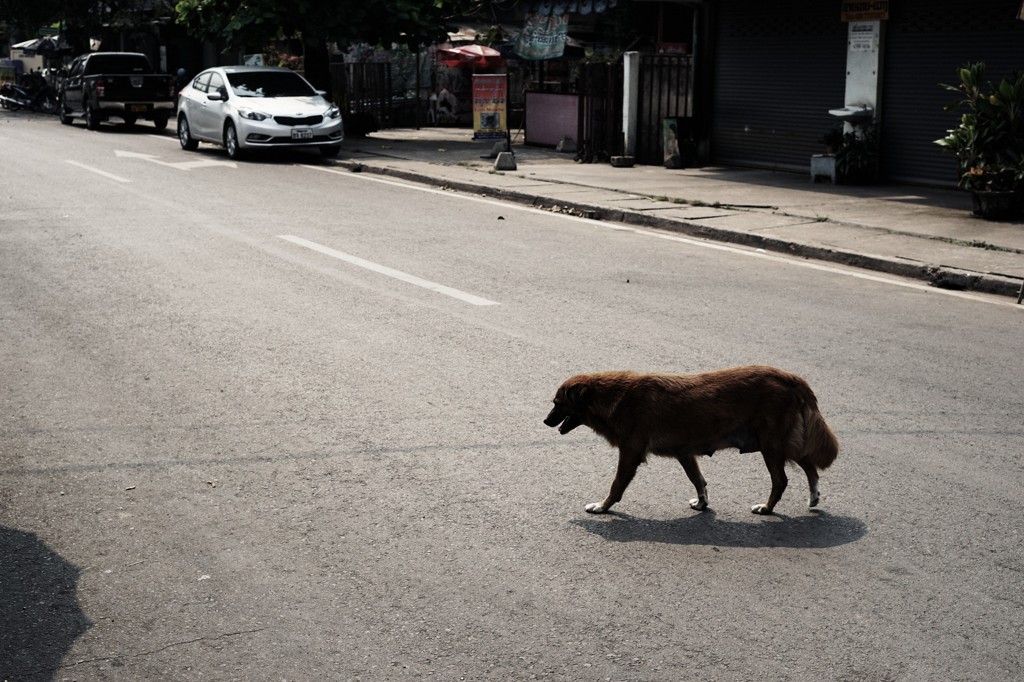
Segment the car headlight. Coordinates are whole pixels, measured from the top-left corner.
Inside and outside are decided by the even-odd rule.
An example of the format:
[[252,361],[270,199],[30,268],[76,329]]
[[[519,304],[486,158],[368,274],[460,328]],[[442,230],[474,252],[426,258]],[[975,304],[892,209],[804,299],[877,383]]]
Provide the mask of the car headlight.
[[256,121],[262,121],[270,117],[269,115],[261,112],[249,109],[239,109],[238,113],[243,118]]
[[328,110],[326,114],[327,118],[332,119],[336,119],[340,117],[341,113],[339,107],[333,104]]

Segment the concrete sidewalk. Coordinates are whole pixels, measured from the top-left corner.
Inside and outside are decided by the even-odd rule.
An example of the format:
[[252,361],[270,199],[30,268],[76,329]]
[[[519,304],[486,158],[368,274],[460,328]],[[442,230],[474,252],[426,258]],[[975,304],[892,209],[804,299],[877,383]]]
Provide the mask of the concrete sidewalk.
[[807,175],[751,169],[715,167],[676,170],[653,166],[615,168],[606,163],[576,164],[572,155],[513,142],[517,170],[494,172],[493,141],[474,141],[470,130],[445,128],[387,130],[348,140],[337,163],[354,171],[373,172],[600,219],[659,228],[720,241],[742,244],[924,280],[936,286],[1017,297],[1024,281],[1024,221],[994,222],[972,217],[967,192],[893,185],[859,187],[812,183]]

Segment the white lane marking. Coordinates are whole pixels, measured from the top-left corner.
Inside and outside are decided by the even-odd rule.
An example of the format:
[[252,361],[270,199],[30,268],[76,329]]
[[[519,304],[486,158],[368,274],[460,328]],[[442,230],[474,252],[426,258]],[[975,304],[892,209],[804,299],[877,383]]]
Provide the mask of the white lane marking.
[[218,167],[229,167],[235,169],[237,168],[237,163],[233,162],[204,158],[174,162],[164,161],[158,156],[143,153],[115,150],[115,156],[119,158],[125,158],[143,160],[159,165],[174,168],[178,170],[189,171],[197,168]]
[[770,261],[873,282],[897,286],[931,294],[941,295],[1006,307],[1024,312],[1024,306],[1016,304],[1012,301],[985,297],[967,292],[939,288],[911,281],[905,281],[859,271],[832,266],[819,262],[798,260],[756,249],[745,248],[691,238],[625,225],[595,220],[564,213],[558,213],[489,198],[469,195],[375,176],[369,174],[308,165],[301,165],[305,168],[354,178],[360,180],[374,182],[496,206],[501,208],[551,216],[584,224],[590,227],[606,230],[630,232],[639,235]]
[[110,179],[123,183],[130,183],[130,180],[79,162],[70,160],[67,160],[66,163]]
[[342,252],[296,236],[279,234],[278,238],[365,269],[423,288],[440,293],[473,305],[484,306],[499,305],[499,303],[450,287],[423,279],[413,275]]

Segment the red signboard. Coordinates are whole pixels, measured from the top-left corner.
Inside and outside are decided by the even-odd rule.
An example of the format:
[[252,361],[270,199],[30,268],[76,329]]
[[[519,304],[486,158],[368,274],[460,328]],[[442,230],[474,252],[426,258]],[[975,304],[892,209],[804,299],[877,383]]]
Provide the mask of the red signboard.
[[841,21],[848,22],[888,20],[889,16],[889,0],[843,0],[841,7]]
[[507,74],[474,74],[472,80],[474,139],[505,138],[508,132],[507,121]]

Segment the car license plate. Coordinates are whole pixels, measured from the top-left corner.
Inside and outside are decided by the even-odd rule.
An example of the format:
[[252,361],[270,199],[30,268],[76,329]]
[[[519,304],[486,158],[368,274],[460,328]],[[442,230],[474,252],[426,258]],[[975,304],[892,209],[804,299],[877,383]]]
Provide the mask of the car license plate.
[[130,104],[129,107],[129,111],[133,113],[144,113],[148,111],[148,106],[144,104]]
[[295,140],[304,140],[313,138],[313,131],[310,129],[293,129],[291,132],[291,138]]

